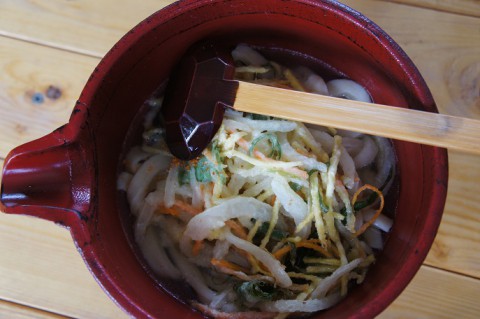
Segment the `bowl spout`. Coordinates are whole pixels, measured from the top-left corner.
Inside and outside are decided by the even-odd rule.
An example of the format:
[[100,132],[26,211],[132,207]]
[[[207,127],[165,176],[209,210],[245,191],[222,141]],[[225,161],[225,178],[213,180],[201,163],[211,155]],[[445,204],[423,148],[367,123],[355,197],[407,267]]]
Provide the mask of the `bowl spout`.
[[20,146],[10,152],[5,161],[0,196],[0,207],[3,212],[14,214],[24,214],[39,217],[69,226],[77,219],[85,219],[83,214],[90,201],[90,188],[84,183],[88,170],[80,174],[78,165],[86,162],[78,159],[82,157],[81,147],[74,141],[67,140],[62,134],[63,128],[61,128],[37,140]]

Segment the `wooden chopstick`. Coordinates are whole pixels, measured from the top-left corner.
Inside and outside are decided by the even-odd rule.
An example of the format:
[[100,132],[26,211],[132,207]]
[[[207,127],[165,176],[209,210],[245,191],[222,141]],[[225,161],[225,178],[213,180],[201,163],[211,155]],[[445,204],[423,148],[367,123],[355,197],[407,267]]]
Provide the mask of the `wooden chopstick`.
[[480,154],[480,121],[477,120],[384,105],[347,100],[314,94],[265,86],[239,81],[239,86],[233,108],[239,111],[263,114],[298,121],[325,126],[350,130],[395,139],[429,145],[442,147],[467,153]]

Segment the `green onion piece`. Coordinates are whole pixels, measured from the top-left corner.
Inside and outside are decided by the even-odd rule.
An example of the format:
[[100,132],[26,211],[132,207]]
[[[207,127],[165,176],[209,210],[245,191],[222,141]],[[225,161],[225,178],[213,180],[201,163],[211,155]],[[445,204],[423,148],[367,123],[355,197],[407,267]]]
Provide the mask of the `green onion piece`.
[[248,113],[247,112],[246,117],[251,119],[254,120],[270,120],[270,117],[265,115],[258,114],[252,113]]
[[271,146],[271,151],[268,157],[278,160],[282,157],[282,152],[281,147],[275,134],[270,133],[266,133],[259,136],[252,141],[251,144],[249,151],[249,155],[252,156],[255,148],[258,143],[263,140],[266,139],[270,142]]
[[323,197],[321,193],[319,193],[319,198],[320,206],[322,213],[327,214],[329,210],[323,199]]
[[302,186],[301,185],[294,182],[289,182],[289,185],[292,189],[293,190],[296,192],[301,190]]
[[[272,234],[271,232],[270,238],[271,240],[280,241],[288,237],[289,233],[278,229],[273,229]],[[264,222],[258,229],[256,235],[255,234],[255,239],[259,238],[263,238],[267,232],[269,228],[270,224],[269,222]]]
[[365,200],[356,202],[353,207],[355,211],[358,211],[373,204],[374,202],[378,197],[377,193],[373,193]]
[[190,174],[189,170],[186,170],[185,166],[179,166],[178,171],[178,182],[180,186],[182,186],[190,183]]
[[211,150],[213,155],[218,165],[220,165],[220,164],[222,161],[220,154],[219,146],[218,145],[218,141],[216,140],[212,143]]

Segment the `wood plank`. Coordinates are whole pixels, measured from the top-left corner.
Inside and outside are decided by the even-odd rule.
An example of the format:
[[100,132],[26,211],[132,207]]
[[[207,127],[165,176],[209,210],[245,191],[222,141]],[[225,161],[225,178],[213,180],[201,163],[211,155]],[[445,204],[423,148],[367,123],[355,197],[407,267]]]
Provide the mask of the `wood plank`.
[[[420,70],[431,90],[441,113],[480,119],[480,33],[475,30],[480,30],[480,19],[425,9],[414,9],[399,5],[393,11],[390,3],[380,1],[374,10],[363,11],[366,7],[354,0],[346,0],[345,3],[366,14],[395,39],[407,53]],[[431,251],[425,263],[438,267],[480,278],[480,237],[479,233],[480,225],[480,209],[475,201],[477,197],[476,191],[480,188],[480,157],[453,152],[449,152],[450,173],[449,190],[443,220]]]
[[[345,0],[344,3],[363,13],[382,27],[403,47],[420,69],[432,90],[442,112],[459,116],[474,116],[480,119],[480,109],[477,104],[479,96],[478,81],[480,66],[480,35],[477,31],[480,27],[480,19],[427,9],[415,8],[391,2],[367,0],[363,1]],[[89,54],[100,57],[129,29],[144,18],[172,1],[144,0],[140,7],[132,0],[119,3],[113,0],[99,1],[91,0],[81,1],[23,1],[7,0],[2,2],[0,13],[0,34],[6,35]],[[464,0],[461,6],[467,10],[478,1]],[[439,1],[423,0],[434,3],[444,3]],[[451,0],[446,3],[458,3]]]
[[0,214],[0,299],[2,299],[66,316],[77,318],[124,318],[128,316],[110,300],[91,275],[79,254],[68,231],[52,223],[26,216],[16,216]]
[[101,57],[111,48],[116,41],[139,22],[158,10],[175,1],[167,0],[142,0],[141,5],[136,1],[131,0],[127,1],[105,0],[66,1],[46,0],[37,1],[17,0],[3,0],[0,5],[0,35],[5,35],[51,46],[83,53],[89,55]]
[[387,319],[414,318],[418,319],[427,318],[443,319],[458,318],[477,318],[480,311],[480,303],[478,303],[478,298],[480,294],[480,281],[478,280],[444,271],[426,266],[422,266],[420,270],[406,289],[378,318],[381,319]]
[[480,157],[454,152],[449,152],[450,169],[447,201],[442,221],[437,236],[426,260],[427,264],[457,272],[463,273],[480,279],[480,209],[478,203],[478,191],[480,188]]
[[345,0],[344,3],[365,14],[389,34],[406,52],[418,68],[425,79],[436,101],[441,113],[480,119],[480,31],[480,19],[426,9],[419,9],[382,1],[363,1]]
[[48,312],[35,308],[28,307],[23,305],[3,300],[0,300],[0,316],[3,314],[8,314],[8,319],[65,319],[68,318],[57,314]]
[[65,52],[0,36],[0,98],[0,157],[4,158],[11,149],[20,144],[41,137],[67,122],[75,103],[85,83],[99,60],[95,58]]
[[[87,270],[73,244],[69,234],[65,229],[44,221],[32,218],[0,214],[0,298],[23,303],[31,307],[37,307],[48,311],[75,318],[128,318],[101,290]],[[477,298],[480,293],[480,280],[446,272],[423,265],[419,272],[412,282],[396,301],[379,317],[384,318],[454,318],[459,312],[463,318],[477,318],[480,308]]]
[[480,4],[478,0],[444,0],[440,1],[436,0],[381,0],[383,1],[399,3],[405,4],[417,7],[429,8],[430,9],[460,14],[470,16],[480,17]]

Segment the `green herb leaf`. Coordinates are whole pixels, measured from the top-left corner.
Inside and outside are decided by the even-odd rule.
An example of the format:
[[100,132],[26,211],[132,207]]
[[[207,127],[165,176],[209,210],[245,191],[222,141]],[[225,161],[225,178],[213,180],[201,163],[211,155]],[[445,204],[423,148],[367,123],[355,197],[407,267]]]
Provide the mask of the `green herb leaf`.
[[241,298],[246,301],[251,303],[255,303],[261,301],[267,301],[272,300],[279,295],[279,291],[275,288],[273,284],[265,282],[258,280],[252,280],[254,281],[244,282],[235,287],[235,290],[239,296]]
[[215,169],[213,163],[212,163],[204,156],[199,159],[199,160],[196,166],[195,167],[195,174],[197,181],[202,183],[206,182],[210,182],[213,180],[212,173]]
[[277,241],[280,241],[288,237],[288,233],[287,232],[276,229],[274,229],[271,234],[270,238]]

